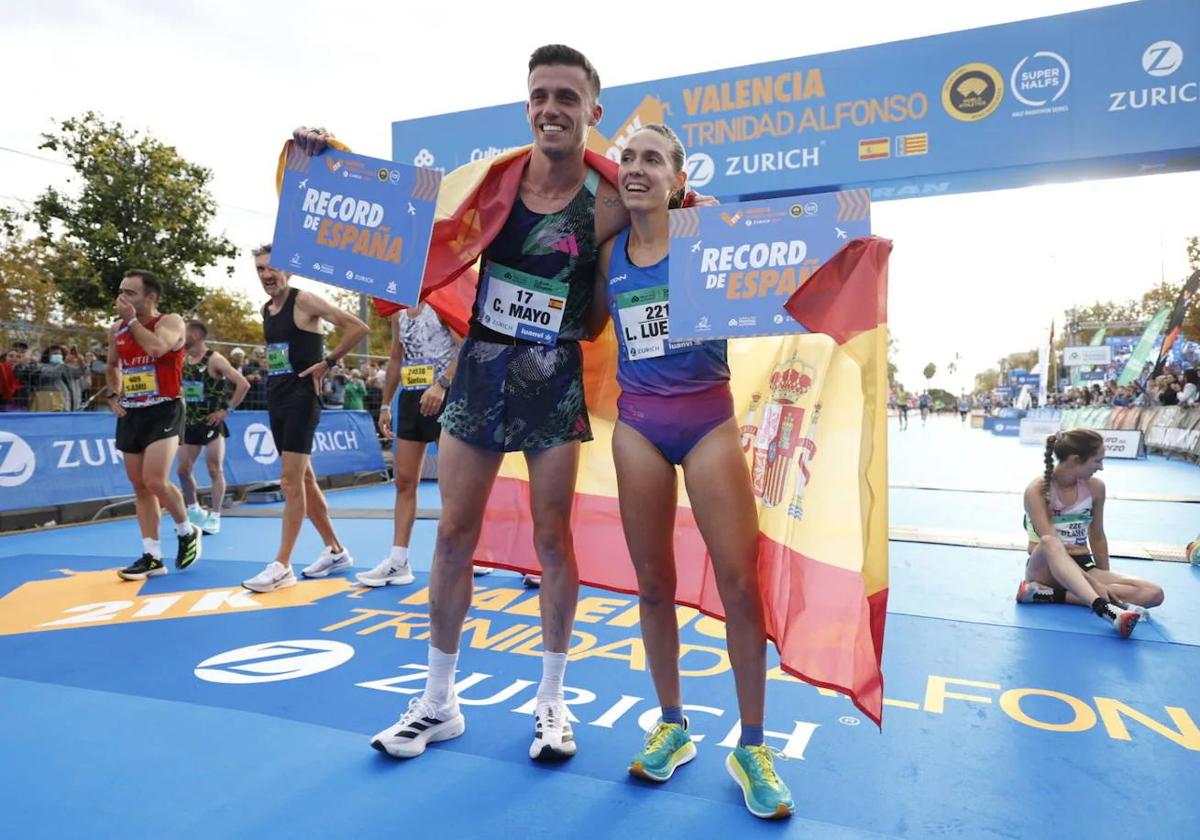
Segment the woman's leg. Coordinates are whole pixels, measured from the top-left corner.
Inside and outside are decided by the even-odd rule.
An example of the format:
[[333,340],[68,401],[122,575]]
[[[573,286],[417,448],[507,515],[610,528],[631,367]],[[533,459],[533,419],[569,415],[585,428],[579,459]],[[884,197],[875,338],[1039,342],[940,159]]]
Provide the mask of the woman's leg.
[[677,494],[676,470],[648,439],[624,422],[618,421],[614,430],[613,445],[622,525],[639,584],[639,607],[643,641],[660,705],[666,708],[682,706],[679,671],[679,633],[674,603],[676,580],[673,550],[673,539]]
[[727,644],[734,675],[743,727],[762,725],[764,719],[766,656],[766,639],[761,590],[758,574],[758,521],[748,468],[739,446],[736,421],[732,418],[709,432],[684,459],[685,483],[698,526],[712,559],[719,592],[725,609]]

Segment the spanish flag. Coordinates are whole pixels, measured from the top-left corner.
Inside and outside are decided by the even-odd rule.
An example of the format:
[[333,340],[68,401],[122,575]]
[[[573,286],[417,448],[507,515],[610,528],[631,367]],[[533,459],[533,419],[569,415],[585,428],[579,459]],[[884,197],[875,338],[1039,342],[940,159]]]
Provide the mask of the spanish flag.
[[[851,241],[804,284],[784,308],[810,332],[798,335],[730,341],[729,356],[735,402],[759,513],[759,568],[767,630],[779,653],[782,671],[812,684],[844,693],[866,716],[881,725],[883,698],[881,663],[887,597],[886,290],[890,241],[869,238]],[[472,266],[503,225],[515,201],[530,147],[462,167],[443,179],[422,294],[449,325],[465,334],[478,281]],[[584,445],[573,507],[574,542],[581,583],[635,595],[638,587],[621,526],[611,445],[616,415],[616,340],[611,323],[603,335],[583,344],[585,388],[594,441]],[[505,457],[488,503],[475,562],[522,572],[541,572],[534,550],[528,471],[520,453]],[[677,602],[719,619],[725,618],[713,570],[681,482],[676,521]],[[616,164],[588,150],[587,162],[611,182],[616,178]],[[398,307],[376,299],[376,309],[385,316]]]

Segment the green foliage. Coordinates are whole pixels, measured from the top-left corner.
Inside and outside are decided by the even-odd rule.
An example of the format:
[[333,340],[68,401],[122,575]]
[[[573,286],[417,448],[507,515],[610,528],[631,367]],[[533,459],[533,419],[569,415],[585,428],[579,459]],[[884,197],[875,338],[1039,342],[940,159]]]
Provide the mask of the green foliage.
[[923,376],[928,380],[932,380],[937,371],[937,367],[933,362],[927,364],[923,370]]
[[198,305],[206,290],[190,277],[223,259],[233,259],[239,252],[227,238],[210,234],[208,229],[217,207],[207,188],[213,177],[210,170],[182,159],[175,149],[150,136],[127,130],[118,122],[107,122],[94,112],[63,121],[53,133],[45,134],[40,148],[60,152],[74,169],[75,196],[50,187],[37,199],[28,217],[39,229],[46,259],[44,264],[61,293],[64,308],[73,315],[100,310],[107,318],[125,270],[142,267],[156,272],[164,284],[163,310],[190,311]]
[[989,391],[999,386],[999,371],[994,368],[990,368],[981,373],[975,375],[975,388],[976,392],[982,392]]

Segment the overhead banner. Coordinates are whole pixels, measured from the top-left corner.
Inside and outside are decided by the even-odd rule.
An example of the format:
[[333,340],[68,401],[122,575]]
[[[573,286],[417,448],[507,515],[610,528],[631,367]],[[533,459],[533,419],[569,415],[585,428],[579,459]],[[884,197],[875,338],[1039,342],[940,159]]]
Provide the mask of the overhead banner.
[[417,304],[427,255],[441,173],[358,155],[332,148],[312,158],[289,146],[286,158],[270,258],[271,267],[365,294],[404,304]]
[[[696,340],[776,335],[806,331],[782,306],[815,271],[849,241],[870,235],[869,192],[863,190],[808,196],[802,200],[782,199],[675,210],[670,213],[669,314],[665,302],[631,301],[620,309],[626,344],[640,340],[643,332],[656,330],[657,322],[642,316],[649,310],[668,320],[671,340]],[[626,320],[625,312],[637,314]],[[656,332],[645,340],[655,340]]]
[[[615,159],[630,135],[643,124],[666,121],[678,132],[688,152],[690,185],[724,199],[872,187],[873,201],[1018,186],[1049,181],[1190,169],[1200,167],[1200,120],[1195,119],[1200,90],[1197,60],[1200,56],[1200,5],[1191,0],[1145,0],[1139,2],[873,46],[607,88],[601,92],[604,116],[587,141],[592,149]],[[516,103],[393,123],[393,159],[445,171],[531,141],[523,103]],[[514,99],[522,96],[526,68],[515,65],[486,71],[511,75]],[[619,67],[601,67],[602,78],[619,72]]]
[[[115,446],[115,417],[107,412],[63,413],[35,413],[9,412],[0,414],[0,511],[10,511],[69,503],[131,496],[133,491],[125,473],[123,455]],[[372,420],[366,411],[323,411],[314,439],[312,462],[315,473],[322,475],[383,470],[385,466]],[[229,486],[278,481],[282,464],[272,438],[266,411],[236,411],[228,416],[229,435],[224,466]],[[195,466],[197,486],[208,487],[211,483],[202,457]]]

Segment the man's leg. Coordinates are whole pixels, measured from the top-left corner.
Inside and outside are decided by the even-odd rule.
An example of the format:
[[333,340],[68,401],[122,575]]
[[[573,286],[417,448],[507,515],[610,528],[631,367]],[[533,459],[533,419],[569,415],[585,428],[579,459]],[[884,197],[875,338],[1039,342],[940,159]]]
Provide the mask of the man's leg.
[[427,444],[419,441],[403,440],[398,438],[393,441],[394,458],[393,463],[395,490],[394,525],[392,546],[394,555],[397,548],[406,550],[410,543],[415,518],[417,493],[421,470]]
[[280,454],[282,463],[280,485],[285,497],[282,520],[280,544],[275,561],[286,568],[290,568],[292,551],[301,526],[306,516],[307,503],[305,483],[311,455],[285,451]]
[[563,685],[567,656],[578,598],[579,580],[571,533],[570,520],[580,447],[577,440],[548,449],[526,454],[530,477],[530,492],[534,534],[534,546],[543,572],[539,596],[544,650],[542,678],[538,688],[535,718],[535,735],[529,751],[530,758],[546,760],[562,759],[575,755],[576,745],[563,701]]
[[176,471],[180,489],[186,505],[190,508],[198,504],[197,487],[194,477],[193,470],[201,450],[200,446],[188,444],[179,445],[176,467]]
[[431,637],[427,678],[423,695],[411,702],[409,708],[396,723],[374,736],[371,742],[373,748],[399,758],[410,758],[422,753],[427,743],[457,737],[465,730],[465,721],[452,691],[462,629],[472,593],[472,557],[481,531],[483,512],[503,456],[465,443],[444,432],[439,439],[439,481],[443,505],[430,580]]
[[321,537],[325,545],[331,548],[336,555],[343,552],[344,548],[338,539],[335,532],[329,515],[327,502],[321,489],[311,465],[311,459],[308,459],[303,476],[303,482],[306,515]]
[[210,511],[219,518],[226,490],[226,480],[224,474],[223,467],[226,445],[224,436],[218,433],[214,439],[205,446],[206,465],[211,481]]
[[161,514],[157,497],[143,479],[143,467],[144,453],[125,453],[123,458],[125,471],[135,493],[135,506],[139,527],[143,540],[158,540]]
[[143,453],[142,473],[144,483],[155,495],[158,501],[167,511],[175,525],[178,542],[175,564],[177,569],[185,569],[201,558],[200,530],[187,518],[187,511],[182,494],[169,480],[169,471],[179,446],[179,438],[173,435],[150,443]]

